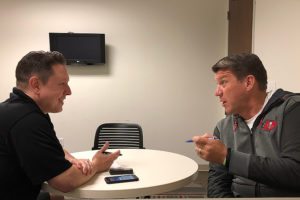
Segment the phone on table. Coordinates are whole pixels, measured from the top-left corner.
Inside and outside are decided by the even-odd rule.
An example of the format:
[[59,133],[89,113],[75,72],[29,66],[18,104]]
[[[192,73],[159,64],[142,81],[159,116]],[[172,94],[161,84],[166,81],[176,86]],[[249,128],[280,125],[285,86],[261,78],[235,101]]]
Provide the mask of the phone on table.
[[114,175],[133,174],[133,169],[131,168],[117,167],[119,168],[110,168],[109,173],[111,174],[109,175]]
[[112,176],[106,177],[104,178],[106,183],[109,184],[118,183],[127,182],[138,181],[139,179],[136,175],[132,174],[127,174],[129,175]]

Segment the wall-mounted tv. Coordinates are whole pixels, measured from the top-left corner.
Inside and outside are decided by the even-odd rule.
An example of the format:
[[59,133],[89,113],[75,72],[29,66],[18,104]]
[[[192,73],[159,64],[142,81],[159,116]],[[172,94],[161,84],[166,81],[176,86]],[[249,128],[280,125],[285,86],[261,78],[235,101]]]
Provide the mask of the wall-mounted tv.
[[67,64],[77,63],[82,64],[90,64],[105,63],[105,34],[85,33],[49,33],[50,47],[50,51],[57,51],[63,54],[67,60]]

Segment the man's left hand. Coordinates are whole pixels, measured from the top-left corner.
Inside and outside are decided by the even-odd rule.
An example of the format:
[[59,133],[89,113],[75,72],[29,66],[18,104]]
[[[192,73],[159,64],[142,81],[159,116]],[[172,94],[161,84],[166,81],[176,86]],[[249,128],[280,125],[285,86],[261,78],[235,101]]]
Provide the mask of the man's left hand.
[[81,170],[81,171],[84,175],[88,175],[92,173],[92,162],[88,159],[78,159],[74,158],[69,161],[79,169]]

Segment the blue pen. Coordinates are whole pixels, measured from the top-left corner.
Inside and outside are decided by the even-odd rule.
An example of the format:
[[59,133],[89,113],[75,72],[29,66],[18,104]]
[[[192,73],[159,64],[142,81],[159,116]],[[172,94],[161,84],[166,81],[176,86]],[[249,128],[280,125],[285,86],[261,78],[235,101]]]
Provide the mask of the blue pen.
[[[112,153],[113,152],[109,152],[105,151],[101,153],[108,155]],[[119,155],[122,156],[121,152]]]
[[[218,140],[220,139],[215,136],[212,137],[207,138],[209,139]],[[186,140],[187,143],[192,143],[194,141],[190,139],[191,140]]]

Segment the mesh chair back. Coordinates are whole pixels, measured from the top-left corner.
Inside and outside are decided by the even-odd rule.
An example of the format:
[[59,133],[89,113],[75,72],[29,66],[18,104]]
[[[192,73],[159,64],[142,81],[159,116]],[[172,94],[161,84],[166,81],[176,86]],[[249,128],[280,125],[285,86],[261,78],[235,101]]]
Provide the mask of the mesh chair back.
[[107,123],[100,125],[97,129],[95,135],[93,150],[100,149],[105,143],[107,140],[109,143],[109,149],[126,149],[131,148],[135,149],[140,148],[140,149],[144,148],[143,143],[143,134],[142,129],[138,124],[118,123]]

